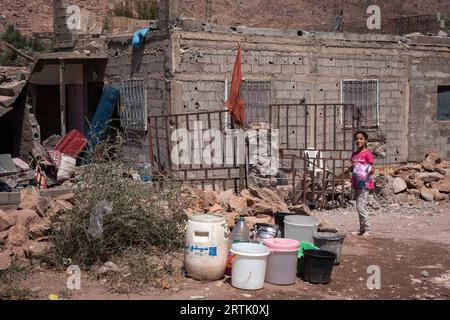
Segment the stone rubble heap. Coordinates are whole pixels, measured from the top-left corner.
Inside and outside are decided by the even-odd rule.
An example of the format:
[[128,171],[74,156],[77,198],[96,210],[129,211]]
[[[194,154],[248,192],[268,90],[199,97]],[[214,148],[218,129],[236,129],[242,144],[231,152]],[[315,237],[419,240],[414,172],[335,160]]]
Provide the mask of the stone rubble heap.
[[405,194],[405,198],[406,202],[414,203],[419,198],[429,202],[434,201],[448,201],[450,193],[450,162],[447,160],[442,160],[439,156],[434,153],[430,153],[426,155],[425,159],[422,163],[402,166],[396,169],[392,182],[392,188],[395,195]]
[[48,240],[48,234],[51,227],[51,217],[63,209],[70,209],[73,205],[68,201],[72,198],[73,194],[64,195],[54,199],[41,197],[31,194],[23,197],[20,204],[16,209],[7,211],[0,210],[0,270],[8,268],[13,260],[19,263],[28,264],[40,259],[49,253],[51,246]]
[[[250,230],[254,230],[254,225],[258,223],[267,223],[274,224],[274,213],[279,212],[283,212],[301,215],[314,215],[306,205],[288,206],[282,198],[273,191],[267,188],[260,189],[251,187],[241,191],[237,196],[233,190],[229,190],[218,192],[207,190],[193,189],[192,193],[196,199],[194,207],[185,210],[189,217],[195,214],[200,214],[207,213],[221,215],[227,218],[228,227],[232,228],[239,216],[244,217]],[[319,231],[338,232],[328,221],[320,219]]]
[[393,211],[397,211],[402,212],[412,208],[421,209],[432,207],[433,205],[448,201],[450,194],[450,172],[449,161],[440,159],[435,153],[428,153],[422,163],[407,164],[394,169],[388,173],[377,173],[374,175],[375,189],[373,194],[369,196],[368,205],[371,209],[376,210],[383,208],[388,208]]

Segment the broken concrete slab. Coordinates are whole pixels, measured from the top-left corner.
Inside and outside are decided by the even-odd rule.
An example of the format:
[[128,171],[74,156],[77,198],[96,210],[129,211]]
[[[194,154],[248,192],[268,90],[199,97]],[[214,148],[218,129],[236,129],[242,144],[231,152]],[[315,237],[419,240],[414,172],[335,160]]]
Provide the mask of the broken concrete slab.
[[9,82],[4,82],[0,84],[0,96],[16,97],[19,95],[25,86],[26,85],[26,81],[7,81]]
[[17,173],[17,169],[12,159],[10,154],[0,154],[0,177],[3,176]]
[[8,108],[12,106],[16,100],[16,97],[13,97],[0,95],[0,107],[4,107]]

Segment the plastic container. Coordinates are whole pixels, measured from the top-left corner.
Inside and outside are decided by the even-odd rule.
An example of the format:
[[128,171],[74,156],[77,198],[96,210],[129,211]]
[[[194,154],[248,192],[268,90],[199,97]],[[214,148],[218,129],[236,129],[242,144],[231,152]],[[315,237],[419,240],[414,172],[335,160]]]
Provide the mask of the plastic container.
[[[250,242],[250,232],[244,218],[240,217],[238,221],[234,227],[232,232],[231,235],[231,239],[232,243],[236,243],[245,242],[247,243]],[[232,271],[232,262],[234,255],[230,252],[229,251],[227,258],[227,260],[225,272],[226,275],[231,275]]]
[[281,238],[283,238],[285,237],[284,230],[284,220],[286,216],[290,216],[294,215],[293,213],[281,212],[275,212],[274,215],[275,224],[278,225],[279,229],[281,233]]
[[212,281],[222,279],[226,267],[227,257],[230,247],[229,231],[224,217],[206,214],[192,216],[188,222],[185,239],[184,261],[184,265],[187,275],[196,280],[201,280]]
[[335,259],[336,259],[336,254],[332,252],[321,250],[304,250],[304,268],[303,279],[308,282],[315,284],[326,284],[330,282]]
[[314,245],[318,247],[322,250],[328,251],[332,252],[336,254],[336,258],[334,264],[337,265],[340,263],[340,259],[343,241],[344,241],[345,235],[336,233],[322,232],[316,232],[313,236],[314,241]]
[[281,233],[278,226],[273,224],[265,223],[256,223],[255,225],[255,229],[253,235],[253,242],[263,244],[266,239],[279,238],[281,237]]
[[289,239],[282,239],[277,238],[273,239],[268,239],[264,241],[264,245],[270,250],[270,254],[267,260],[267,268],[265,277],[265,281],[273,284],[282,285],[289,285],[295,283],[297,278],[296,274],[297,272],[297,262],[300,245],[298,241]]
[[297,271],[297,275],[301,277],[303,277],[304,267],[304,253],[303,255],[304,250],[319,250],[319,248],[315,246],[311,243],[302,241],[301,243],[300,241],[300,249],[298,252]]
[[233,259],[231,283],[233,287],[245,290],[256,290],[264,288],[264,281],[266,272],[267,258],[270,253],[267,247],[261,244],[249,243],[236,243],[232,245],[231,253],[235,255]]
[[286,216],[284,220],[285,238],[293,239],[299,241],[299,242],[303,241],[305,242],[314,243],[313,236],[314,233],[317,232],[319,224],[319,220],[315,217],[296,215],[291,216]]
[[231,235],[231,239],[233,243],[244,242],[250,242],[250,232],[244,218],[240,217],[238,221],[233,228]]

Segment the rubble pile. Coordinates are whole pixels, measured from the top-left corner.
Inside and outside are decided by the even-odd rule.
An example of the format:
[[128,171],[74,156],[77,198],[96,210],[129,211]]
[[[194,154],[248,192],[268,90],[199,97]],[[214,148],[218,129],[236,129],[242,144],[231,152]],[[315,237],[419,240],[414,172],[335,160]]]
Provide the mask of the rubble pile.
[[[0,192],[11,192],[20,190],[29,187],[38,187],[42,189],[46,189],[54,187],[58,185],[72,185],[76,172],[77,160],[79,155],[87,144],[87,140],[82,133],[74,129],[62,138],[56,135],[51,136],[40,144],[35,145],[33,151],[33,160],[27,163],[19,158],[10,159],[10,154],[0,155],[4,159],[0,165]],[[1,172],[2,168],[2,163],[7,163],[14,168],[6,172]]]
[[8,268],[14,259],[17,263],[30,264],[35,260],[39,260],[49,253],[51,246],[48,240],[48,233],[51,227],[51,217],[63,209],[70,209],[73,205],[68,201],[73,198],[73,194],[67,194],[54,199],[41,197],[34,194],[30,194],[23,197],[19,206],[13,210],[6,211],[0,210],[0,270]]
[[372,209],[378,209],[382,207],[427,205],[425,203],[449,201],[450,193],[450,162],[447,160],[442,160],[436,153],[430,153],[425,156],[423,163],[402,165],[389,174],[374,174],[375,189],[374,196],[370,197],[368,204]]
[[[195,199],[195,205],[191,208],[187,209],[186,212],[189,217],[195,214],[199,214],[208,213],[226,216],[229,228],[233,228],[238,217],[245,217],[246,222],[250,230],[254,229],[255,224],[262,223],[275,224],[274,215],[277,212],[283,212],[301,215],[313,215],[309,208],[304,204],[292,206],[287,205],[284,200],[273,191],[267,188],[255,188],[251,187],[241,191],[237,196],[233,190],[217,192],[209,190],[193,189],[192,193]],[[318,230],[332,232],[338,232],[328,221],[322,220]]]

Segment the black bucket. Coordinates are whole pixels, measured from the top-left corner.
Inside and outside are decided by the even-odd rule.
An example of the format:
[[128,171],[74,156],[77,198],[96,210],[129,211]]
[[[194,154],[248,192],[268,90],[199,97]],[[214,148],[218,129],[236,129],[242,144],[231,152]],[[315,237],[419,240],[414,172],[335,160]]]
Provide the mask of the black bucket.
[[315,284],[326,284],[330,282],[333,268],[336,257],[336,254],[332,252],[321,250],[304,250],[304,270],[303,279],[308,282]]
[[281,233],[281,238],[284,238],[284,218],[287,216],[294,215],[293,213],[281,212],[275,212],[274,215],[275,224],[278,225],[279,229]]

